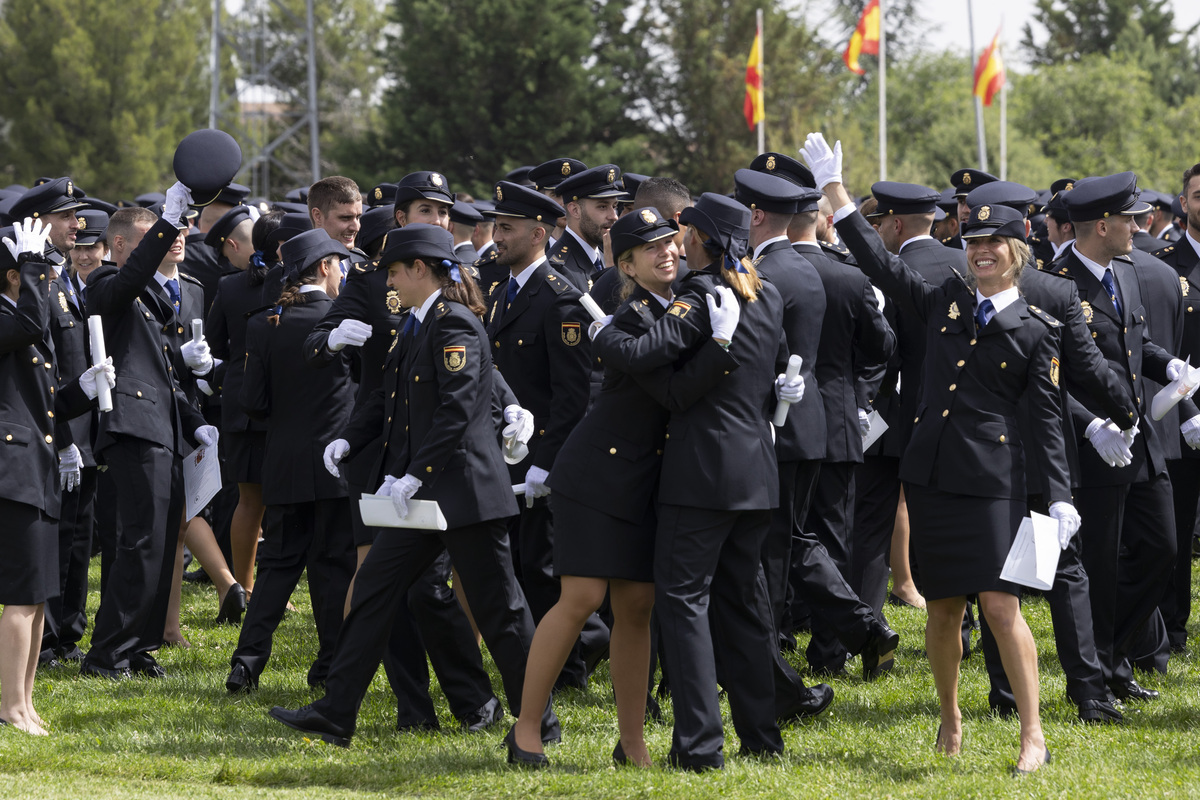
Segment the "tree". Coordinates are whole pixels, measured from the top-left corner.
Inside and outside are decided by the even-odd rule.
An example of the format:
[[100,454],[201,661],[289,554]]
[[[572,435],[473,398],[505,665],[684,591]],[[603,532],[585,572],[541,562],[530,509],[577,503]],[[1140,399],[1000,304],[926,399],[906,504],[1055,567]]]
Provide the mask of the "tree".
[[40,175],[71,175],[87,192],[115,199],[164,188],[173,181],[171,161],[175,146],[186,134],[203,124],[208,76],[195,65],[205,63],[206,31],[203,0],[123,0],[119,4],[102,0],[8,0],[0,6],[0,84],[5,85],[5,100],[0,109],[4,133],[0,143],[0,155],[7,166],[8,181],[27,183]]
[[[1107,54],[1113,50],[1124,30],[1135,21],[1158,48],[1173,48],[1177,43],[1173,11],[1168,0],[1037,0],[1033,20],[1024,24],[1022,45],[1034,64],[1054,65],[1067,61],[1078,61],[1088,54]],[[1034,23],[1046,29],[1049,37],[1040,43],[1034,33]]]

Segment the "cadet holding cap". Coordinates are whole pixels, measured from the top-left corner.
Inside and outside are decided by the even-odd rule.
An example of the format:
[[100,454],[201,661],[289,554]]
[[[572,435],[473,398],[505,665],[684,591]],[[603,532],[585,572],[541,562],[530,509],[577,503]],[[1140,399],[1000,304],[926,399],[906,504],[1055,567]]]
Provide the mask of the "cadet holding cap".
[[[1091,606],[1098,654],[1109,689],[1120,700],[1148,700],[1159,694],[1137,685],[1125,660],[1139,630],[1156,608],[1176,557],[1177,545],[1171,530],[1174,518],[1171,486],[1159,433],[1145,419],[1138,423],[1136,440],[1128,432],[1122,441],[1115,425],[1087,397],[1077,378],[1067,373],[1064,384],[1074,399],[1070,411],[1079,452],[1080,474],[1076,497],[1086,518],[1080,531],[1083,563],[1092,585]],[[1127,172],[1103,177],[1082,179],[1063,197],[1077,240],[1055,264],[1057,273],[1075,282],[1089,330],[1112,371],[1132,390],[1140,417],[1151,402],[1145,384],[1146,375],[1163,385],[1177,377],[1184,363],[1151,342],[1139,280],[1129,259],[1136,223],[1133,218],[1148,208],[1138,200],[1135,174]]]
[[[437,501],[448,523],[446,532],[394,529],[377,539],[356,575],[353,596],[325,685],[325,697],[295,711],[274,707],[270,715],[288,726],[346,747],[355,729],[359,707],[384,654],[393,619],[409,590],[444,552],[458,571],[483,636],[501,672],[510,707],[518,714],[522,706],[521,690],[534,623],[515,579],[506,534],[506,518],[518,511],[490,415],[493,375],[489,342],[477,315],[483,310],[477,288],[453,260],[452,237],[445,229],[415,223],[390,233],[380,258],[391,286],[411,312],[405,328],[388,354],[382,386],[357,410],[345,433],[349,453],[357,453],[382,435],[384,441],[371,468],[379,494],[391,497],[399,516],[406,516],[411,499]],[[547,703],[542,719],[543,736],[559,737],[558,722]]]
[[608,266],[604,259],[604,241],[606,233],[618,217],[617,203],[628,196],[621,182],[621,171],[616,165],[606,164],[573,174],[558,184],[557,192],[565,210],[566,230],[549,255],[551,266],[570,281],[581,293],[589,290],[594,279]]

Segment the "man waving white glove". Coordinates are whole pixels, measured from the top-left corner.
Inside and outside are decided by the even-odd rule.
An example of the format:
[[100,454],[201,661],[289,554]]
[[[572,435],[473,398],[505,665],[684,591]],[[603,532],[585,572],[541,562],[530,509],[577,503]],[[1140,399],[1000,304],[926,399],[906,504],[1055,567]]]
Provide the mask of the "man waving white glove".
[[800,153],[808,164],[818,188],[823,189],[828,183],[842,183],[842,153],[840,140],[836,142],[834,147],[830,148],[820,131],[809,134],[804,145],[800,149]]

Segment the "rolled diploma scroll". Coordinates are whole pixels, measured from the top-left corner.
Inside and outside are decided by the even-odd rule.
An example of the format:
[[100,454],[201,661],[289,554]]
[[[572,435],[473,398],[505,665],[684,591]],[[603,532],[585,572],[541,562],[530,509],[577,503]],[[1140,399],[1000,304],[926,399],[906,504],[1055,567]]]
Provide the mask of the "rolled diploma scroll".
[[[774,427],[781,427],[785,424],[787,416],[791,403],[780,399],[773,420]],[[790,356],[785,374],[787,379],[789,380],[797,376],[800,372],[803,361],[801,356],[794,354]]]
[[586,294],[582,294],[579,301],[589,313],[595,321],[600,321],[606,316],[602,310],[590,295]]
[[[88,324],[90,339],[90,343],[94,365],[103,364],[107,359],[103,331],[102,320],[99,315],[89,315]],[[98,379],[96,383],[97,387],[97,397],[98,407],[101,412],[110,412],[113,408],[111,390],[106,379]]]
[[192,339],[194,343],[199,344],[203,339],[203,321],[200,319],[194,319],[191,321],[192,333]]

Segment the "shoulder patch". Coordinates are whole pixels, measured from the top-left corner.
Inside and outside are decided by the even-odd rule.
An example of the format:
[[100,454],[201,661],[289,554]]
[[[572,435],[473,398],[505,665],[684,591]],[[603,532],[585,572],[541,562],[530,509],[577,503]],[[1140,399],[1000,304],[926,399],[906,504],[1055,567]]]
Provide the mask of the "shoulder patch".
[[1034,305],[1029,305],[1029,309],[1033,316],[1039,319],[1045,323],[1050,327],[1057,327],[1061,324],[1056,318]]
[[577,322],[563,322],[561,325],[561,337],[564,344],[571,347],[578,345],[581,340],[581,323]]
[[450,346],[443,349],[443,361],[445,368],[448,372],[457,372],[462,370],[466,363],[466,346]]
[[670,306],[667,311],[668,315],[684,318],[692,309],[691,305],[683,301],[675,300]]
[[440,319],[446,316],[451,310],[448,302],[439,300],[434,308],[435,318]]
[[1050,365],[1050,379],[1054,387],[1058,388],[1060,384],[1060,365],[1058,357],[1052,357]]

